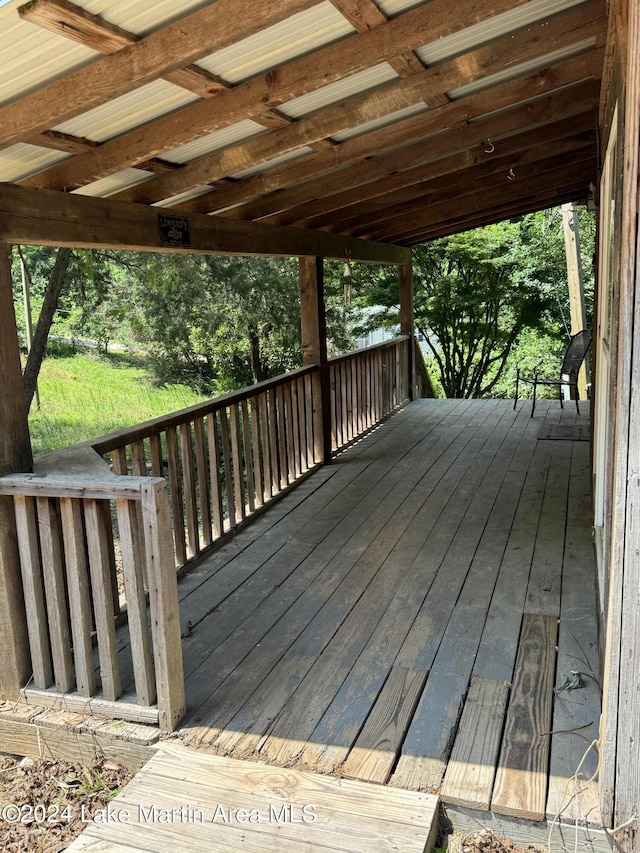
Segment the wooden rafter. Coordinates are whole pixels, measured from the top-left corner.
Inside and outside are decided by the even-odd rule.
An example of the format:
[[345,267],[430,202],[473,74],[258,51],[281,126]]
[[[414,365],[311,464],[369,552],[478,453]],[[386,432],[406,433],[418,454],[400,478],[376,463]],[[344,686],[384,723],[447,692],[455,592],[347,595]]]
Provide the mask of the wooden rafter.
[[[257,164],[272,159],[376,118],[380,118],[398,108],[401,103],[409,104],[428,99],[433,94],[441,94],[474,80],[479,80],[496,72],[505,65],[497,48],[493,45],[471,53],[464,69],[458,59],[387,85],[371,93],[358,96],[343,104],[328,108],[308,118],[304,118],[289,127],[207,156],[183,167],[176,173],[154,179],[118,194],[119,200],[153,203]],[[510,56],[518,57],[518,62],[524,62],[539,54],[539,48],[531,38],[521,38],[517,35],[508,38]],[[595,39],[598,30],[597,24],[592,22],[579,28],[581,42],[589,32]],[[593,49],[585,56],[590,57],[599,52]],[[574,59],[574,64],[579,73],[581,64]],[[559,43],[566,47],[567,41]]]
[[[442,169],[441,159],[456,154],[460,155],[451,165],[453,169],[487,161],[492,155],[486,153],[488,135],[494,144],[508,137],[497,151],[513,151],[555,138],[558,132],[566,135],[578,129],[569,119],[578,114],[587,113],[584,126],[591,127],[593,120],[592,110],[598,100],[598,81],[586,81],[564,91],[554,99],[546,99],[505,112],[498,121],[492,122],[490,134],[482,121],[449,131],[370,160],[357,164],[346,170],[283,191],[274,198],[268,197],[260,202],[240,207],[228,212],[231,218],[260,219],[280,224],[310,220],[312,228],[324,224],[315,218],[328,213],[338,211],[362,200],[381,196],[387,192],[427,180]],[[270,204],[272,209],[284,212],[268,213]]]
[[[106,55],[110,55],[139,42],[141,38],[108,22],[102,16],[92,15],[68,0],[35,0],[18,9],[21,17],[44,28],[64,36]],[[192,92],[203,98],[210,98],[224,90],[232,88],[231,84],[195,64],[165,73],[162,78],[179,87]],[[255,117],[257,122],[268,128],[289,126],[292,120],[275,110],[268,110]],[[48,131],[31,140],[36,144],[41,144],[48,148]],[[79,150],[70,153],[85,153]],[[141,164],[135,164],[138,169]]]
[[215,4],[209,5],[147,36],[136,43],[68,75],[0,109],[0,147],[4,147],[45,130],[159,78],[171,71],[191,63],[204,56],[235,42],[314,4],[315,0],[272,0],[267,4],[257,0],[219,0]]
[[469,195],[461,201],[454,199],[434,206],[419,216],[408,212],[403,222],[386,229],[379,229],[368,235],[366,239],[378,239],[397,243],[416,242],[429,238],[430,228],[440,228],[445,222],[473,217],[480,210],[488,214],[493,210],[499,210],[506,219],[514,207],[520,207],[526,201],[528,206],[546,198],[556,199],[568,192],[585,197],[595,174],[594,162],[590,159],[569,169],[552,170],[523,182],[504,183],[500,189],[493,189],[489,194],[485,189]]
[[[102,145],[99,149],[53,167],[29,180],[26,185],[53,189],[78,187],[139,161],[162,153],[197,136],[209,133],[245,118],[256,118],[266,106],[276,107],[291,99],[393,56],[399,49],[419,46],[427,31],[433,40],[490,16],[488,9],[467,1],[456,6],[454,16],[449,0],[434,0],[427,4],[375,28],[319,50],[280,68],[277,75],[264,74],[206,101],[187,107],[175,114],[157,120]],[[500,59],[498,43],[493,53],[485,48],[478,56],[472,51],[463,71],[459,59],[401,80],[369,95],[349,101],[342,116],[340,106],[323,110],[315,119],[305,119],[268,136],[275,154],[266,153],[267,159],[283,151],[282,136],[290,141],[289,150],[325,139],[333,134],[411,103],[427,102],[450,89],[504,66],[504,50]],[[215,179],[206,175],[208,158],[203,158],[199,163],[186,166],[178,188],[154,184],[122,199],[147,202],[169,197]],[[522,46],[521,57],[539,54],[541,42],[549,50],[545,26],[514,36]],[[238,171],[257,162],[252,148],[246,158],[239,158]],[[491,15],[511,7],[509,0],[496,0],[491,7]],[[593,18],[596,2],[581,4],[582,15]],[[516,64],[517,49],[509,38],[508,50],[509,64]],[[212,154],[212,166],[218,155]]]

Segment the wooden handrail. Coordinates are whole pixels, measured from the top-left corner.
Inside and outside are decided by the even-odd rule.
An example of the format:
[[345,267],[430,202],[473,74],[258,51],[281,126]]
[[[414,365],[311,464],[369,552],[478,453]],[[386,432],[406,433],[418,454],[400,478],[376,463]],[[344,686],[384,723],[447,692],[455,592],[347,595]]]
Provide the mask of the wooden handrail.
[[370,353],[375,351],[393,347],[400,342],[408,340],[410,336],[406,335],[398,335],[391,339],[370,346],[352,350],[346,353],[331,357],[328,361],[333,364],[363,355],[365,353]]
[[228,406],[240,403],[267,391],[273,390],[298,378],[302,378],[317,371],[317,366],[311,365],[263,381],[239,390],[230,392],[169,414],[160,416],[139,424],[106,434],[86,442],[100,454],[104,454],[122,446],[153,435],[157,435],[169,428],[174,428],[184,423],[218,412]]

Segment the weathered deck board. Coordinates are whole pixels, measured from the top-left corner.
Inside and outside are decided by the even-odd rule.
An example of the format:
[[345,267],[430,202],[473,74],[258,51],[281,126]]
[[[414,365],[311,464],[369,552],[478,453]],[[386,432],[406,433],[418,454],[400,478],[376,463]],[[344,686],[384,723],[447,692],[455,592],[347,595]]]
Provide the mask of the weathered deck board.
[[[202,755],[179,748],[163,746],[110,804],[111,811],[124,819],[91,824],[80,839],[69,847],[69,851],[118,849],[167,850],[184,853],[199,849],[269,853],[276,851],[312,850],[363,853],[402,850],[406,853],[420,853],[433,847],[437,825],[437,798],[410,792],[397,792],[352,780],[339,780],[291,770],[275,770],[269,767]],[[89,839],[100,843],[92,848]]]
[[543,820],[545,815],[547,778],[557,626],[557,621],[554,617],[524,614],[512,690],[492,800],[492,809],[498,813],[526,817],[532,820]]
[[[595,578],[592,570],[593,544],[584,529],[584,518],[589,512],[589,477],[588,468],[589,446],[585,443],[574,443],[569,490],[566,541],[563,568],[563,586],[559,628],[556,691],[552,729],[556,734],[552,735],[548,799],[546,809],[548,818],[594,825],[601,825],[597,786],[593,778],[598,766],[597,749],[591,746],[599,737],[598,711],[600,700],[600,689],[597,681],[598,663],[597,621],[592,617],[596,610]],[[573,689],[557,690],[563,679],[579,672],[583,686]]]
[[394,667],[385,683],[375,704],[342,769],[342,774],[348,778],[356,778],[381,783],[386,782],[390,776],[393,764],[427,676],[425,671],[408,669],[404,667]]
[[[490,704],[480,712],[490,723],[485,742],[470,742],[475,684],[512,681],[523,612],[560,617],[559,666],[571,670],[571,655],[584,657],[575,640],[596,655],[593,637],[580,633],[595,622],[593,591],[579,603],[580,590],[595,585],[589,534],[588,442],[537,440],[540,424],[588,422],[588,409],[577,419],[574,406],[561,414],[558,403],[540,400],[533,420],[524,406],[515,413],[508,401],[419,400],[407,406],[303,482],[189,573],[180,583],[181,624],[192,623],[183,640],[188,715],[179,732],[184,743],[228,755],[323,773],[356,772],[403,787],[439,789],[452,748],[460,764],[478,749],[479,781],[450,769],[445,778],[444,793],[480,787],[467,795],[473,807],[488,808],[497,758],[491,734],[499,731],[503,711]],[[551,735],[551,767],[547,813],[551,818],[586,744],[581,733]],[[578,699],[584,724],[598,719],[599,699],[594,684],[589,692],[563,691],[555,701],[555,717],[546,730],[576,726],[562,719],[563,706]],[[563,804],[563,817],[579,818],[589,798]],[[420,671],[402,693],[401,672]],[[122,632],[118,647],[121,660],[128,642]]]

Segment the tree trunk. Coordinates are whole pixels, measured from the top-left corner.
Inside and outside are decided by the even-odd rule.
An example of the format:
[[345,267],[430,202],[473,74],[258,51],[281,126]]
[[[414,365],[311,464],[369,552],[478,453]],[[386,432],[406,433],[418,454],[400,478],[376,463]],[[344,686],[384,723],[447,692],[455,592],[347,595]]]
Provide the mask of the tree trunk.
[[31,348],[23,374],[23,380],[27,410],[29,409],[34,395],[39,373],[46,348],[49,333],[53,319],[64,284],[72,253],[71,248],[59,248],[47,287],[44,300],[36,328]]

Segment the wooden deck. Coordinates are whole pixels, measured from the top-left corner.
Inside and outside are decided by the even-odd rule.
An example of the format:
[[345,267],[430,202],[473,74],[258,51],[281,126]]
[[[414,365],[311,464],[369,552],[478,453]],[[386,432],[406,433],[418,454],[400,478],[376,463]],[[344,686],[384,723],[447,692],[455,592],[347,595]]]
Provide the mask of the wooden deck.
[[[541,401],[532,420],[526,400],[514,412],[510,401],[417,400],[296,487],[182,579],[179,590],[188,713],[175,736],[196,762],[234,759],[225,771],[238,778],[280,768],[309,780],[326,778],[327,784],[367,783],[372,799],[427,791],[439,794],[456,825],[479,820],[522,844],[545,840],[555,824],[600,826],[595,775],[600,703],[594,557],[590,526],[588,408],[577,418],[573,404]],[[31,755],[46,751],[68,759],[100,747],[104,754],[140,767],[163,743],[152,727],[87,719],[75,709],[40,712],[19,706],[3,710],[0,742]],[[174,801],[186,798],[195,783],[189,757],[169,774],[175,781]],[[581,850],[609,849],[603,832],[554,840]],[[122,838],[102,835],[81,840],[79,849],[139,849]],[[125,796],[153,798],[154,756]],[[124,629],[119,635],[119,654],[126,672],[127,638]],[[250,839],[266,851],[268,833]],[[335,849],[351,849],[343,838]]]
[[574,406],[542,401],[531,420],[529,402],[520,403],[516,414],[508,401],[416,400],[309,479],[188,576],[180,585],[188,715],[179,732],[185,744],[217,754],[442,794],[444,801],[535,820],[558,818],[598,825],[595,783],[589,780],[597,766],[597,756],[586,748],[597,738],[600,703],[594,565],[590,525],[588,412],[577,418]]

